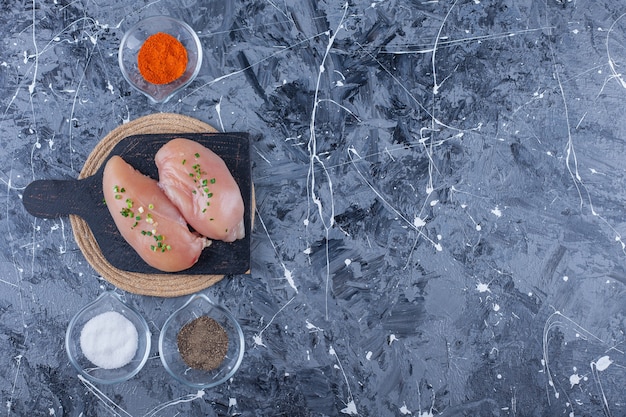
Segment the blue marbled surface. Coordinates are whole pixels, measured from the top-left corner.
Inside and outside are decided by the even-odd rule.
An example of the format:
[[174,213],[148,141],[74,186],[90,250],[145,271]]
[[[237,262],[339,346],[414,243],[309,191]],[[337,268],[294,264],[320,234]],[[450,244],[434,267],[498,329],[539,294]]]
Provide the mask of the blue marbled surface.
[[[0,267],[0,415],[15,416],[531,416],[625,416],[626,200],[626,34],[626,0],[348,1],[97,1],[3,1],[0,17],[0,229],[2,233]],[[147,366],[132,380],[115,386],[94,386],[79,378],[67,359],[62,342],[68,322],[79,309],[112,286],[92,269],[75,243],[68,218],[47,220],[30,217],[20,201],[24,189],[32,180],[76,178],[93,147],[114,127],[157,111],[189,115],[223,130],[252,133],[252,173],[256,189],[257,219],[252,235],[252,275],[228,277],[204,292],[230,309],[243,325],[247,348],[241,369],[227,384],[200,392],[175,383],[161,366],[155,342]],[[145,16],[167,14],[188,22],[199,35],[206,54],[199,78],[167,104],[155,105],[129,87],[118,70],[117,49],[125,30]],[[150,323],[155,341],[165,320],[186,298],[155,298],[120,292]]]

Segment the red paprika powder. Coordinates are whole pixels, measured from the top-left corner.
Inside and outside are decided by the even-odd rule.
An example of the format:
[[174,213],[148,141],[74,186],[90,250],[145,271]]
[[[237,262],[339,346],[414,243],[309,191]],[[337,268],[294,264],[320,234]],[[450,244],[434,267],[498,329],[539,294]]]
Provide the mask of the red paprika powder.
[[161,32],[159,32],[146,39],[139,51],[138,56],[138,69],[145,80],[153,84],[167,84],[181,77],[185,71],[188,62],[187,51],[180,41],[171,35]]

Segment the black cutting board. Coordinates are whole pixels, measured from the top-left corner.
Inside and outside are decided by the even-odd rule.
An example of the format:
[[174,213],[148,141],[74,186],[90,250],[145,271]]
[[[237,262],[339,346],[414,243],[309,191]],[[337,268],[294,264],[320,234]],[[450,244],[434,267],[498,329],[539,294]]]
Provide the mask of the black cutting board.
[[244,219],[246,234],[244,238],[231,243],[216,241],[203,251],[197,263],[189,269],[179,272],[181,274],[215,275],[238,274],[246,273],[250,267],[250,240],[252,205],[252,189],[249,144],[249,134],[236,132],[228,133],[145,134],[126,137],[116,144],[94,175],[83,179],[61,180],[36,180],[26,187],[23,198],[23,204],[27,211],[34,216],[44,218],[56,218],[71,215],[78,215],[86,221],[96,239],[103,256],[113,266],[124,271],[152,274],[165,274],[145,263],[120,234],[104,202],[102,187],[102,177],[105,164],[111,156],[118,155],[140,172],[158,180],[158,172],[154,159],[156,152],[166,143],[172,139],[182,137],[196,141],[214,152],[223,159],[240,188],[244,203]]

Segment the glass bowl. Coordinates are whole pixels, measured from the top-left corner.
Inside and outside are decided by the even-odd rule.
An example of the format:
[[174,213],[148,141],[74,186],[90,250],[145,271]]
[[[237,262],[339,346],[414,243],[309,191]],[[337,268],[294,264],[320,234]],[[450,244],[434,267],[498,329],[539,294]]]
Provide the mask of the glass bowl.
[[[140,21],[128,30],[123,37],[119,48],[118,57],[119,66],[124,77],[129,84],[138,91],[145,95],[154,103],[165,103],[179,91],[194,80],[200,70],[203,54],[200,41],[194,30],[185,22],[166,16],[153,16]],[[144,79],[138,68],[138,53],[146,39],[159,32],[167,33],[180,41],[187,51],[188,62],[185,71],[181,77],[167,84],[153,84]]]
[[[168,373],[178,381],[195,388],[210,388],[218,385],[226,381],[234,375],[242,362],[244,351],[244,337],[241,327],[231,313],[224,308],[214,303],[204,294],[195,294],[190,297],[187,302],[167,319],[161,331],[159,339],[159,351],[161,360]],[[216,321],[226,333],[228,337],[227,349],[223,358],[220,363],[221,354],[216,360],[217,368],[210,370],[204,370],[197,367],[191,367],[184,361],[179,349],[178,338],[182,328],[202,316],[206,316]],[[210,355],[206,355],[208,360]]]
[[[149,356],[151,344],[151,333],[145,319],[138,313],[122,301],[119,295],[111,291],[107,291],[100,295],[97,299],[85,306],[71,319],[66,332],[65,345],[69,360],[82,376],[94,383],[107,384],[113,384],[125,381],[136,375],[144,366]],[[108,363],[104,366],[96,366],[86,357],[81,344],[81,334],[88,323],[94,324],[91,320],[103,314],[117,312],[130,321],[137,331],[137,348],[132,358],[125,364],[112,364]],[[88,353],[87,356],[93,357],[93,353]],[[112,369],[108,369],[111,365],[116,366]],[[129,356],[133,352],[126,352]],[[129,331],[133,326],[128,326]],[[101,316],[100,322],[104,321]]]

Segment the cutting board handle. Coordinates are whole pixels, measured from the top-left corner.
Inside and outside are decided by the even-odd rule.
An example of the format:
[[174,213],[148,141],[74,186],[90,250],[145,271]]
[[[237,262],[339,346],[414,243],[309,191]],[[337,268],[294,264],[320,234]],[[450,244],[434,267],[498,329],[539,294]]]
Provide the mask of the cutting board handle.
[[23,204],[26,210],[33,216],[44,218],[56,218],[75,214],[83,217],[93,211],[95,207],[86,192],[93,192],[92,182],[91,178],[80,180],[37,180],[29,184],[24,191],[23,200]]
[[[91,232],[81,231],[80,241],[96,248],[113,267],[123,271],[151,274],[163,274],[163,272],[147,265],[122,237],[104,201],[103,186],[103,177],[104,169],[109,158],[114,155],[118,155],[140,172],[153,178],[158,178],[158,171],[154,159],[156,153],[164,144],[182,135],[175,133],[165,134],[145,134],[129,136],[122,139],[111,149],[108,156],[101,158],[100,167],[88,177],[79,179],[67,178],[52,180],[38,180],[27,186],[23,193],[22,202],[27,212],[36,217],[54,219],[74,215],[80,217],[88,226]],[[212,243],[210,250],[203,251],[198,262],[182,274],[209,275],[242,274],[250,269],[250,232],[253,206],[250,155],[250,140],[247,133],[184,133],[184,137],[195,140],[210,149],[222,158],[238,183],[244,199],[246,234],[244,238],[231,243],[216,241]],[[86,255],[89,260],[91,255]]]

